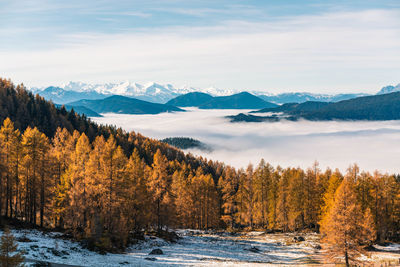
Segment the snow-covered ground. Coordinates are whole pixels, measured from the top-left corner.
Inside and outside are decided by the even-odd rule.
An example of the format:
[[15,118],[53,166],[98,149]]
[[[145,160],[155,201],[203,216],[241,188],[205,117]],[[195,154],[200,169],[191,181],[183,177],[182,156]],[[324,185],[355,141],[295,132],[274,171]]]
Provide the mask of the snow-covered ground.
[[[176,230],[182,238],[176,243],[170,243],[155,237],[146,236],[146,240],[139,243],[129,248],[125,254],[110,254],[102,255],[82,248],[78,243],[68,240],[60,239],[61,233],[45,233],[34,230],[11,230],[18,241],[19,249],[26,252],[25,257],[30,260],[36,260],[62,264],[82,266],[205,266],[247,266],[292,265],[306,265],[320,262],[323,251],[319,249],[319,235],[312,233],[301,235],[306,240],[301,242],[294,242],[295,234],[266,234],[262,232],[251,232],[243,234],[233,235],[226,233],[210,233],[202,231],[188,230]],[[400,256],[400,244],[394,244],[387,246],[376,246],[379,251],[363,258],[367,261],[397,260]],[[148,255],[154,248],[159,248],[163,251],[164,255]]]

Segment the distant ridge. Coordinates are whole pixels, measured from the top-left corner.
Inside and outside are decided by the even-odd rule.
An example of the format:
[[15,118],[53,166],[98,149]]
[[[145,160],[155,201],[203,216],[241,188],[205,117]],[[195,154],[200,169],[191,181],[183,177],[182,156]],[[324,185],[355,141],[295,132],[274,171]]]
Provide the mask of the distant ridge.
[[193,92],[182,95],[181,95],[167,102],[166,104],[181,107],[197,107],[202,105],[212,100],[213,96],[210,95],[205,93],[199,92]]
[[391,85],[383,87],[377,94],[385,94],[389,93],[398,92],[400,91],[400,84],[399,84],[395,86],[393,86]]
[[[360,97],[348,100],[344,100],[336,103],[310,102],[299,104],[289,104],[283,105],[274,109],[263,109],[256,112],[272,112],[276,114],[269,116],[256,116],[242,113],[235,116],[229,116],[228,118],[233,122],[249,122],[272,121],[276,121],[280,119],[296,120],[302,118],[304,119],[317,121],[322,120],[400,120],[400,92],[396,92],[392,93]],[[279,113],[283,113],[283,115],[276,115]]]
[[76,113],[80,115],[84,115],[87,117],[101,117],[103,116],[94,111],[88,108],[83,106],[79,106],[63,105],[55,104],[56,107],[60,108],[63,106],[64,106],[66,110],[70,111],[73,109]]
[[253,113],[258,113],[277,112],[283,112],[287,114],[294,114],[292,113],[299,114],[306,113],[308,112],[317,110],[330,104],[332,104],[328,102],[308,101],[309,102],[299,103],[287,103],[277,107],[271,108],[266,108],[256,111],[250,112]]
[[214,97],[210,101],[199,106],[200,109],[255,109],[262,108],[275,107],[278,105],[262,100],[262,99],[247,92],[243,92],[229,96]]
[[164,112],[172,112],[185,111],[181,109],[174,106],[163,104],[153,103],[133,98],[126,97],[122,96],[112,96],[104,99],[96,100],[82,100],[70,103],[67,105],[74,107],[78,106],[82,106],[90,109],[98,113],[108,113],[131,114],[158,114]]
[[84,99],[96,100],[97,99],[103,99],[107,97],[107,95],[101,94],[97,92],[93,91],[83,92],[79,92],[67,90],[65,90],[59,87],[56,87],[50,86],[39,92],[39,94],[47,100],[51,101],[54,103],[59,104],[63,104]]
[[262,99],[247,92],[243,92],[227,96],[212,97],[211,95],[206,94],[199,92],[195,92],[193,93],[189,93],[175,98],[166,103],[169,104],[173,104],[177,106],[185,107],[192,106],[197,107],[201,109],[253,109],[268,108],[277,107],[277,105],[263,100]]
[[310,101],[327,102],[336,102],[340,101],[368,95],[364,93],[356,93],[340,94],[334,95],[320,94],[316,94],[304,92],[303,93],[299,92],[294,92],[292,93],[283,93],[275,95],[256,95],[264,100],[270,102],[279,104],[294,103],[302,103]]
[[[238,90],[212,88],[196,88],[188,86],[176,87],[170,84],[161,84],[153,82],[142,84],[126,81],[118,83],[90,84],[79,82],[70,82],[60,86],[51,86],[44,88],[31,88],[32,93],[37,93],[46,99],[58,104],[63,104],[84,99],[102,99],[114,95],[119,95],[136,98],[137,99],[157,103],[166,103],[175,98],[190,93],[203,93],[214,97],[223,96],[227,96],[238,93]],[[328,102],[337,102],[363,96],[367,96],[370,94],[360,93],[332,94],[334,95],[303,92],[291,92],[287,93],[273,94],[264,91],[246,90],[250,93],[262,99],[267,102],[278,104],[293,103],[301,103],[309,101]],[[389,85],[382,88],[377,94],[382,94],[400,91],[400,84],[396,86]]]

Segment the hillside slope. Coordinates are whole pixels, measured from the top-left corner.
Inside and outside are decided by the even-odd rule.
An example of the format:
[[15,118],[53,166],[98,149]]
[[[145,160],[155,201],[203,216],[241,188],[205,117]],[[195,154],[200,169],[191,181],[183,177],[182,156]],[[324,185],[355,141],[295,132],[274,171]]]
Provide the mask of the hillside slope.
[[210,101],[199,106],[200,109],[256,109],[276,107],[278,105],[262,100],[262,99],[247,92],[243,92],[228,96],[213,97]]
[[276,120],[284,117],[285,119],[296,120],[301,118],[309,120],[400,120],[400,92],[395,92],[393,93],[360,97],[342,101],[335,103],[313,102],[307,102],[300,104],[285,104],[276,108],[262,109],[253,113],[263,113],[267,112],[280,113],[284,114],[280,116],[256,116],[242,113],[238,115],[227,117],[233,122],[277,121]]
[[301,117],[311,120],[331,120],[335,119],[344,120],[396,120],[400,119],[400,92],[393,92],[395,93],[361,97],[330,104],[320,108],[320,109],[305,114]]
[[174,106],[163,104],[153,103],[145,101],[127,97],[121,96],[112,96],[107,98],[98,100],[81,100],[67,104],[74,107],[77,106],[83,106],[88,108],[98,113],[109,113],[132,114],[157,114],[165,112],[185,111]]
[[307,101],[309,102],[299,103],[289,103],[273,108],[267,108],[256,111],[250,112],[253,113],[257,113],[276,112],[283,112],[287,114],[299,114],[306,113],[308,112],[317,110],[321,108],[330,104],[329,102],[328,102]]
[[210,95],[205,93],[199,92],[191,92],[193,93],[189,93],[182,95],[181,95],[173,99],[172,99],[165,104],[170,105],[171,105],[179,107],[196,107],[204,104],[212,100],[214,98]]

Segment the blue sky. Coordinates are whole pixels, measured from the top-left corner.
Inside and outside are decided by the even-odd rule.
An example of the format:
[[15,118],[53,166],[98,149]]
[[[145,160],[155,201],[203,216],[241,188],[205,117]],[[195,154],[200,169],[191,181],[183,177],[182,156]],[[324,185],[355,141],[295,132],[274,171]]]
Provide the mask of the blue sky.
[[270,92],[305,91],[326,93],[341,92],[373,92],[387,84],[398,84],[400,80],[400,1],[315,1],[248,1],[230,0],[210,1],[206,0],[190,1],[171,0],[157,1],[44,1],[0,0],[0,75],[31,86],[57,85],[72,80],[96,83],[128,80],[140,82],[153,81],[198,87],[215,87],[239,90],[264,90]]

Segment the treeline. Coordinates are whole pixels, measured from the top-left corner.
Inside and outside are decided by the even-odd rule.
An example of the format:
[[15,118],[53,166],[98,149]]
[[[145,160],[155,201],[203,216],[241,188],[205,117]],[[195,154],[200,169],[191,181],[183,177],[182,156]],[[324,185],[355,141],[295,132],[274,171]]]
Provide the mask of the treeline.
[[237,170],[227,167],[219,181],[218,188],[221,193],[222,205],[222,219],[227,226],[271,229],[279,229],[283,231],[293,231],[305,229],[313,229],[318,231],[326,218],[335,202],[335,196],[337,189],[344,181],[351,183],[356,202],[350,204],[357,206],[363,214],[371,213],[374,220],[374,227],[377,231],[377,238],[382,241],[388,239],[398,239],[400,235],[400,181],[399,176],[384,174],[377,172],[371,174],[367,172],[360,172],[356,164],[350,166],[344,175],[338,170],[333,171],[329,168],[323,172],[318,167],[317,161],[313,167],[306,170],[299,168],[274,168],[262,160],[256,168],[251,165],[245,170]]
[[77,236],[101,238],[108,236],[124,247],[131,231],[145,228],[184,227],[203,229],[214,228],[250,228],[279,229],[283,231],[293,231],[307,228],[316,230],[332,205],[336,190],[345,178],[353,181],[358,203],[363,213],[372,212],[380,240],[398,238],[400,214],[400,182],[398,177],[376,173],[372,175],[366,172],[360,173],[357,166],[353,165],[344,176],[338,170],[321,172],[316,163],[313,168],[305,170],[298,168],[274,168],[263,161],[255,168],[251,165],[245,170],[222,166],[222,171],[218,183],[200,167],[195,170],[184,162],[170,161],[158,150],[155,154],[151,165],[147,165],[136,149],[128,158],[112,136],[107,139],[100,135],[91,143],[87,136],[76,131],[72,135],[65,129],[59,128],[52,140],[35,128],[27,128],[23,134],[16,130],[10,119],[6,119],[0,130],[1,155],[0,214],[8,217],[17,218],[37,225],[72,229]]
[[92,143],[98,135],[107,138],[111,135],[113,135],[117,143],[123,150],[128,157],[136,147],[141,158],[145,160],[148,165],[152,164],[154,154],[158,149],[170,161],[176,160],[180,162],[184,161],[195,168],[202,167],[207,173],[211,173],[216,181],[218,174],[215,173],[216,165],[221,165],[221,163],[208,161],[202,158],[196,158],[190,155],[186,155],[181,151],[162,142],[142,136],[142,135],[133,131],[128,133],[120,128],[109,125],[99,125],[82,115],[77,114],[72,108],[69,112],[64,106],[58,108],[52,103],[38,95],[34,95],[29,91],[27,91],[23,85],[14,85],[11,80],[4,79],[0,77],[0,122],[3,122],[6,118],[10,118],[14,123],[15,128],[22,132],[28,127],[34,128],[35,127],[49,138],[53,138],[56,133],[58,128],[66,128],[71,134],[75,131],[85,134]]
[[153,157],[152,164],[148,166],[136,148],[128,158],[121,147],[117,145],[113,134],[107,139],[100,135],[91,143],[86,134],[75,131],[71,135],[68,130],[59,128],[51,140],[36,128],[28,128],[22,133],[14,127],[13,122],[7,118],[0,130],[1,174],[0,179],[0,214],[5,217],[18,219],[35,225],[71,229],[77,238],[91,239],[110,250],[112,245],[123,249],[129,240],[130,233],[144,229],[153,229],[160,230],[164,227],[180,226],[203,229],[219,226],[218,192],[211,174],[206,174],[201,167],[194,170],[184,162],[170,161],[158,150]]
[[184,137],[170,137],[168,138],[162,139],[161,142],[166,143],[172,146],[182,149],[197,148],[201,148],[205,149],[206,147],[207,146],[198,140],[192,138]]
[[[331,218],[371,218],[372,222],[368,227],[378,234],[373,238],[381,241],[399,239],[400,225],[400,180],[398,176],[376,173],[360,172],[357,166],[353,164],[344,175],[337,170],[320,170],[317,163],[310,169],[274,167],[263,161],[256,167],[250,165],[245,169],[236,169],[223,164],[191,156],[158,141],[110,127],[100,127],[91,139],[85,131],[72,130],[67,127],[58,127],[53,134],[49,134],[29,123],[24,129],[17,115],[17,120],[3,119],[0,131],[0,215],[47,227],[58,227],[69,230],[79,239],[87,239],[97,246],[107,249],[126,247],[134,233],[146,229],[159,230],[179,227],[203,229],[236,229],[253,228],[287,231],[307,229],[326,231],[332,223],[340,220]],[[23,88],[17,89],[4,80],[0,92],[14,91],[29,95]],[[67,117],[73,116],[94,128],[99,127],[82,117],[67,112]],[[47,105],[52,109],[52,105],[35,96],[29,103]],[[350,213],[334,214],[344,208],[345,212],[349,204]],[[54,126],[63,117],[55,117]],[[364,229],[354,221],[355,229]],[[343,202],[343,196],[350,200]],[[56,108],[53,114],[59,114]],[[34,112],[33,117],[40,116]]]

